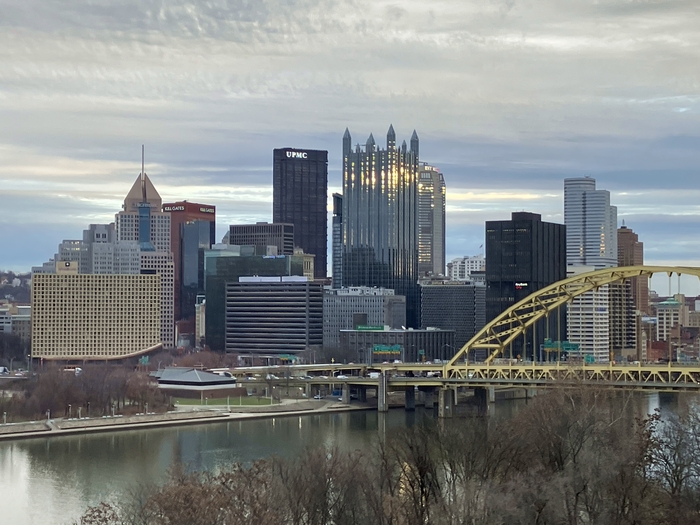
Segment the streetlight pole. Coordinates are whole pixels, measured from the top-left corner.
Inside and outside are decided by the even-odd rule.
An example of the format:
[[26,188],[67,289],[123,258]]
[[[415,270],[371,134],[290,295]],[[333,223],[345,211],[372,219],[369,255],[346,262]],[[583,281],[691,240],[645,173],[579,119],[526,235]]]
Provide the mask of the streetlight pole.
[[[451,350],[452,356],[451,354],[448,359],[444,354],[441,357],[443,361],[449,361],[453,356],[454,348],[448,343],[446,343],[442,345],[441,349],[443,350],[447,347]],[[464,359],[468,360],[468,354],[466,358]]]

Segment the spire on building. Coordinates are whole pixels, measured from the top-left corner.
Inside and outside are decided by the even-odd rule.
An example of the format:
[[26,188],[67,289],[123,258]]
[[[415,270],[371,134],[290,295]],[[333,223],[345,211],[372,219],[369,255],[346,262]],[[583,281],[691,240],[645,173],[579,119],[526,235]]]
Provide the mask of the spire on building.
[[395,146],[396,138],[395,132],[392,124],[390,126],[387,133],[387,143],[388,147],[393,147]]
[[123,207],[124,211],[135,211],[140,205],[145,203],[149,204],[151,208],[156,208],[160,211],[162,204],[162,200],[159,194],[145,172],[145,167],[144,150],[142,145],[142,168],[141,172],[125,198]]
[[142,203],[147,203],[146,187],[145,180],[145,145],[142,144],[142,168],[140,176],[141,176],[142,199]]
[[343,153],[346,154],[350,153],[352,151],[351,140],[351,136],[348,129],[347,126],[343,136]]
[[371,132],[366,143],[366,148],[367,152],[371,152],[375,145],[376,144],[372,133]]
[[419,158],[419,141],[416,130],[414,128],[410,141],[410,150],[415,153],[416,158]]

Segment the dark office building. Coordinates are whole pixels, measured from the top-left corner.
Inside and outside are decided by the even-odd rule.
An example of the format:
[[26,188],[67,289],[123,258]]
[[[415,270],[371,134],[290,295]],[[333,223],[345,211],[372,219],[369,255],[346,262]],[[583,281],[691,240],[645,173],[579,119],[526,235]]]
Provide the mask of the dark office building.
[[328,152],[317,150],[301,150],[290,148],[273,150],[273,222],[294,224],[294,246],[302,248],[305,253],[315,255],[314,277],[318,279],[327,277],[327,204]]
[[249,246],[256,246],[256,254],[264,255],[266,246],[277,246],[277,255],[293,255],[295,245],[294,236],[294,227],[292,224],[259,222],[255,224],[241,225],[233,225],[229,226],[228,244],[232,245]]
[[398,360],[405,362],[427,362],[437,360],[445,361],[453,358],[455,345],[455,332],[451,330],[441,330],[437,329],[425,330],[356,330],[340,330],[340,347],[344,355],[355,356],[356,361],[369,364],[387,362]]
[[341,288],[342,282],[342,270],[343,234],[342,226],[343,222],[342,218],[343,196],[335,192],[332,196],[333,202],[332,231],[332,286],[337,289]]
[[[566,227],[561,224],[543,222],[539,214],[524,212],[513,212],[511,221],[486,221],[486,321],[492,320],[508,308],[539,289],[566,278]],[[513,343],[513,355],[531,358],[535,349],[539,360],[539,349],[545,337],[564,340],[566,333],[566,313],[559,316],[554,313],[547,322],[543,320],[536,325],[535,330],[530,329],[525,338],[519,337]],[[547,334],[547,323],[550,329]]]
[[461,281],[436,281],[421,285],[421,328],[434,327],[455,332],[455,350],[459,350],[468,341],[485,325],[485,285],[481,283],[476,283]]
[[[210,248],[215,242],[216,220],[216,208],[212,205],[183,201],[162,204],[162,211],[170,214],[170,249],[173,253],[174,275],[174,317],[176,321],[193,317],[194,313],[194,306],[190,309],[182,310],[183,300],[181,296],[183,288],[182,274],[183,256],[187,256],[191,260],[194,252],[185,251],[183,255],[182,240],[182,224],[194,221],[200,221],[207,224],[208,232],[204,232],[204,226],[198,227],[201,231],[197,234],[198,238],[196,245],[208,244],[206,248]],[[190,241],[187,246],[194,246],[194,242]],[[187,304],[191,304],[188,299]]]
[[279,276],[303,276],[303,256],[290,256],[286,255],[272,256],[262,256],[254,255],[256,249],[252,246],[241,246],[236,250],[205,250],[204,255],[204,269],[206,308],[205,327],[205,337],[207,346],[214,351],[222,352],[226,349],[225,340],[225,328],[226,284],[231,283],[238,283],[241,276],[281,277]]
[[414,328],[420,327],[420,295],[418,283],[417,179],[418,175],[419,140],[414,130],[408,149],[405,142],[398,148],[393,126],[388,129],[386,149],[379,149],[370,133],[363,152],[359,145],[353,150],[350,132],[346,129],[343,139],[343,196],[342,221],[343,243],[342,266],[342,287],[360,286],[381,287],[395,290],[395,294],[406,296],[406,314],[408,326]]
[[226,352],[250,355],[300,354],[312,347],[320,348],[323,343],[323,288],[321,282],[308,281],[305,277],[241,277],[239,282],[229,282],[226,286]]

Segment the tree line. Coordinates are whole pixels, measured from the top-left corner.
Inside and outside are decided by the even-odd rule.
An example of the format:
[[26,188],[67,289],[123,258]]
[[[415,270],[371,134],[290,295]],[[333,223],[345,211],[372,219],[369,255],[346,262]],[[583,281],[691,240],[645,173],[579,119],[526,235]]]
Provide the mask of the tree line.
[[115,414],[142,411],[148,403],[148,410],[164,410],[168,407],[169,401],[148,378],[148,371],[122,365],[96,364],[84,364],[79,374],[56,365],[47,365],[35,375],[12,385],[13,390],[0,393],[0,411],[6,414],[7,422],[23,421],[45,417],[49,410],[51,417],[78,417],[79,410],[81,417],[111,415],[113,410]]
[[623,525],[700,524],[700,415],[693,406],[674,416],[660,418],[658,413],[636,418],[628,396],[592,389],[557,389],[541,395],[510,419],[476,418],[428,423],[394,432],[368,450],[342,451],[333,448],[309,450],[296,459],[268,458],[249,465],[236,464],[218,473],[187,473],[181,468],[175,469],[166,483],[117,504],[104,503],[88,509],[79,521],[80,525],[282,525],[478,525],[523,524],[552,525]]

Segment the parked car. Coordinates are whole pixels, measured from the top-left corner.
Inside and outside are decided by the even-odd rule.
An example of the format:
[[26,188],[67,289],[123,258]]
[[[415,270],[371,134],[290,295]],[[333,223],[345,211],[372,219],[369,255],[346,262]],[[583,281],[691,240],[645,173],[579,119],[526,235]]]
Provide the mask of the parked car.
[[341,375],[336,376],[337,379],[346,379],[350,378],[346,375],[341,374]]
[[320,400],[324,397],[319,394],[317,394],[313,396],[313,399],[318,400]]

